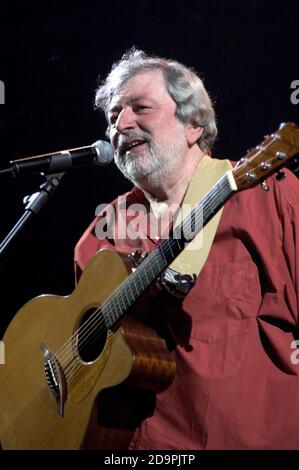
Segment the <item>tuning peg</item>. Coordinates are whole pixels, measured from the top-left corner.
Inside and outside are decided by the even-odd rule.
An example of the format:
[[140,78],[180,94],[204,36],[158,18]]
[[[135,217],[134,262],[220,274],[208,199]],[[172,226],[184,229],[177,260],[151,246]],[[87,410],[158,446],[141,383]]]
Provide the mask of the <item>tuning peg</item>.
[[252,171],[248,171],[250,172],[246,172],[245,176],[247,177],[247,180],[252,181],[256,179],[256,174]]
[[286,158],[287,156],[288,155],[284,152],[278,151],[275,153],[275,155],[278,160],[282,160]]
[[281,140],[281,136],[279,135],[280,134],[274,133],[269,136],[275,141],[279,141]]
[[259,164],[259,168],[263,171],[266,171],[270,169],[272,165],[270,163],[266,162],[262,162]]

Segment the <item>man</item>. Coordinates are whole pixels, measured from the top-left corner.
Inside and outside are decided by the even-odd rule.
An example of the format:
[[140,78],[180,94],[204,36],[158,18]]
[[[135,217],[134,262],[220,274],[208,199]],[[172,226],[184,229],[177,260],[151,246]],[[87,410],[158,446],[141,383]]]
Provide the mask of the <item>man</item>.
[[[293,449],[299,446],[298,428],[299,408],[298,366],[292,358],[294,340],[299,339],[298,328],[299,259],[297,249],[299,193],[297,178],[287,171],[287,178],[278,182],[273,176],[267,180],[268,192],[260,186],[234,195],[226,204],[215,231],[213,243],[195,284],[180,301],[169,295],[169,304],[175,311],[170,325],[177,371],[172,384],[156,397],[153,413],[141,422],[130,443],[131,449]],[[167,214],[171,225],[197,172],[205,160],[214,161],[209,156],[217,132],[214,113],[209,97],[201,81],[193,71],[174,61],[147,56],[134,48],[117,63],[97,92],[95,105],[104,110],[108,123],[108,134],[115,153],[115,162],[124,175],[134,183],[134,189],[111,203],[115,213],[113,229],[103,236],[101,221],[110,224],[104,209],[86,231],[76,247],[75,258],[78,278],[88,261],[98,249],[108,248],[127,255],[138,248],[144,254],[160,244],[165,234],[158,222]],[[127,229],[134,218],[128,208],[137,203],[145,207],[144,217],[139,217],[135,230],[128,230],[120,237],[124,225]],[[163,316],[163,302],[155,317]],[[156,224],[154,235],[150,230],[152,222]]]

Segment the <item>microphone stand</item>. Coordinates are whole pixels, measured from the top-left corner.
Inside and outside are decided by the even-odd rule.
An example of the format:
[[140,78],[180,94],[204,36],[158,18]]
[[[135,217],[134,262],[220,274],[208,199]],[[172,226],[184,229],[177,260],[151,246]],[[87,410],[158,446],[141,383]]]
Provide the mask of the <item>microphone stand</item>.
[[51,195],[55,192],[58,187],[61,180],[65,172],[49,175],[45,175],[46,181],[39,186],[40,190],[30,195],[25,196],[23,200],[23,204],[25,205],[25,212],[18,221],[0,245],[0,256],[4,252],[9,244],[13,239],[20,231],[24,226],[33,216],[33,215],[37,215],[44,206],[48,200]]

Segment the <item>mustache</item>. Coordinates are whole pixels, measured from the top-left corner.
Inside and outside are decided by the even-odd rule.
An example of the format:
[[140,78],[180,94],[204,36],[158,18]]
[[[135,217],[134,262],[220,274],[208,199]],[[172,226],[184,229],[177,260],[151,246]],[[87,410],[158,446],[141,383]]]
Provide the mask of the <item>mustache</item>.
[[134,140],[142,140],[150,145],[152,141],[151,135],[148,133],[144,131],[128,131],[123,133],[119,136],[119,137],[117,141],[117,148],[116,153],[120,156],[124,156],[122,155],[126,152],[127,146],[130,143]]

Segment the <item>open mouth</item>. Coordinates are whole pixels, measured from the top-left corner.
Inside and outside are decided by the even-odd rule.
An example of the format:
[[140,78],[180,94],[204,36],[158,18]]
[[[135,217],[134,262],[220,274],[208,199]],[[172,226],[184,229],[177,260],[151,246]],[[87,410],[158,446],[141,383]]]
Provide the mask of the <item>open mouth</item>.
[[122,155],[133,152],[134,154],[134,150],[132,149],[138,148],[147,142],[144,140],[139,139],[135,139],[130,142],[128,142],[123,145],[122,145],[120,150]]

